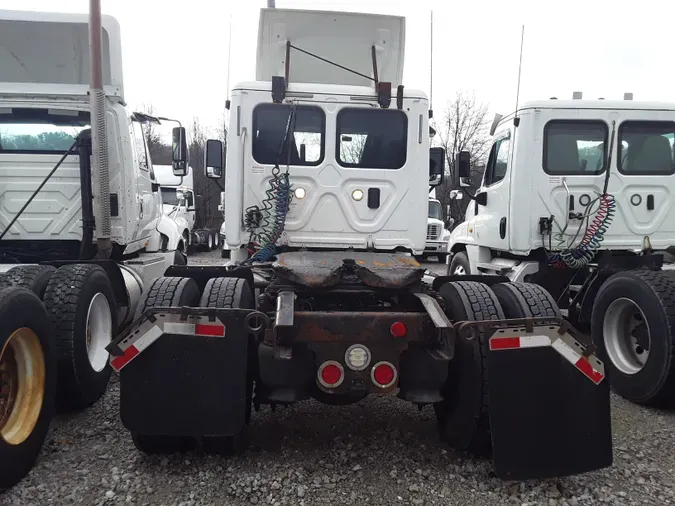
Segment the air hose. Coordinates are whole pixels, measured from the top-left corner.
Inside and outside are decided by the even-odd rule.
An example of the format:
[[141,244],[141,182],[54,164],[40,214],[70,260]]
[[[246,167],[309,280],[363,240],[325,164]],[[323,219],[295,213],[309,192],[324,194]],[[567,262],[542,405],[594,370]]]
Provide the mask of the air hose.
[[283,139],[280,144],[275,165],[272,170],[272,176],[269,181],[269,186],[265,193],[265,198],[262,202],[262,209],[255,205],[247,208],[244,220],[245,227],[249,234],[249,242],[248,249],[250,257],[242,263],[246,264],[256,262],[266,262],[272,259],[276,253],[276,244],[283,233],[286,219],[290,206],[292,195],[289,177],[290,155],[291,150],[288,148],[288,158],[285,172],[281,173],[279,165],[284,148],[293,140],[292,135],[296,119],[296,104],[292,103],[290,110]]
[[[608,163],[602,194],[598,193],[596,198],[587,207],[587,212],[581,218],[581,222],[576,234],[569,243],[565,246],[564,230],[556,235],[557,251],[548,251],[548,264],[555,268],[571,268],[576,269],[585,267],[592,262],[600,247],[605,235],[613,220],[616,212],[616,202],[615,197],[607,192],[609,180],[611,162],[615,136],[616,122],[613,120],[611,137],[608,155]],[[579,235],[584,221],[587,225],[586,230],[579,244],[573,247],[572,245]],[[598,208],[594,213],[590,210],[598,202]],[[587,224],[592,215],[592,222]]]

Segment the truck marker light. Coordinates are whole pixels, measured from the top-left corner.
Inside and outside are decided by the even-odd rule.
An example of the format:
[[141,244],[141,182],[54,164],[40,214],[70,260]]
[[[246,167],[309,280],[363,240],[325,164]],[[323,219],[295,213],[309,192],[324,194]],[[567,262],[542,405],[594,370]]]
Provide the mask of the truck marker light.
[[358,189],[357,189],[352,192],[352,198],[356,201],[361,201],[363,198],[364,194],[362,190]]
[[551,347],[556,351],[588,378],[596,384],[600,384],[605,377],[603,364],[598,359],[594,357],[590,360],[582,355],[582,347],[577,341],[570,337],[564,336],[557,336],[553,338],[546,335],[536,335],[514,336],[499,335],[491,338],[489,344],[490,351],[513,350],[518,349],[540,347]]
[[381,388],[387,388],[395,384],[398,378],[397,370],[390,362],[382,361],[374,365],[371,371],[371,379],[375,385]]
[[390,332],[392,336],[397,337],[403,337],[406,335],[407,331],[405,324],[399,321],[397,321],[392,324],[390,328]]
[[295,198],[299,199],[300,200],[305,198],[306,194],[306,190],[303,188],[300,187],[295,189],[294,194]]
[[352,370],[359,371],[366,369],[370,363],[371,359],[371,354],[367,347],[356,344],[349,347],[345,354],[345,361],[347,366]]
[[344,369],[341,364],[335,361],[330,360],[325,362],[320,366],[317,374],[319,383],[326,388],[335,388],[342,384],[344,377]]

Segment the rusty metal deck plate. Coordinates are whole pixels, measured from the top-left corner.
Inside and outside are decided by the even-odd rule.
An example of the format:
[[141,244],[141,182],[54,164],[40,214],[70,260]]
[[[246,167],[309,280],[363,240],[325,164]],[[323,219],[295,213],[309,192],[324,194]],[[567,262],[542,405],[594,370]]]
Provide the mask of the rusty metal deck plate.
[[289,281],[313,288],[317,288],[334,286],[342,282],[351,275],[355,275],[365,284],[372,287],[397,289],[418,282],[423,278],[425,270],[413,257],[404,254],[388,253],[357,252],[353,251],[333,252],[304,251],[306,252],[290,252],[279,254],[273,266],[276,275]]

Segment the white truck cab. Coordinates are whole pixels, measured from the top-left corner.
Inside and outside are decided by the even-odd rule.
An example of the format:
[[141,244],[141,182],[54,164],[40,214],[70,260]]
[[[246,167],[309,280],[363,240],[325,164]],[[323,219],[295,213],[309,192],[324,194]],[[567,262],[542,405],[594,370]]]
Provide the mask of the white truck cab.
[[[675,345],[675,325],[671,322],[673,279],[660,269],[675,244],[675,208],[672,197],[675,192],[675,103],[633,101],[630,93],[621,100],[584,100],[578,91],[572,100],[550,99],[526,103],[514,115],[496,117],[492,129],[493,141],[482,183],[476,195],[463,194],[470,199],[464,222],[452,231],[450,243],[449,275],[502,275],[515,282],[534,282],[546,287],[575,326],[587,331],[611,366],[614,390],[629,399],[642,404],[664,405],[674,398],[675,386],[670,349]],[[458,174],[457,188],[467,174]]]
[[440,201],[430,197],[428,204],[427,233],[426,239],[424,257],[435,254],[440,262],[445,263],[448,255],[449,247],[450,231],[446,228],[446,224],[443,218],[442,207]]
[[193,173],[192,167],[188,167],[188,172],[186,176],[182,177],[174,176],[172,166],[170,165],[154,165],[155,176],[160,186],[163,213],[177,224],[183,240],[181,244],[183,251],[187,251],[192,241],[192,232],[195,226],[196,208],[196,197],[194,192]]
[[[62,407],[75,408],[90,405],[104,393],[111,371],[105,346],[133,320],[138,302],[145,288],[175,263],[186,263],[178,248],[182,237],[175,223],[161,212],[159,189],[143,131],[144,116],[131,112],[125,107],[120,29],[114,17],[102,16],[102,90],[97,90],[95,106],[105,113],[105,130],[92,120],[92,95],[89,84],[88,16],[73,14],[0,10],[0,214],[0,287],[13,286],[30,287],[45,304],[54,333],[50,337],[60,347],[58,401]],[[93,152],[92,129],[108,153]],[[108,233],[113,248],[102,250],[97,239]],[[94,158],[103,170],[92,170]],[[106,196],[101,188],[109,188]]]
[[[339,28],[321,22],[313,31],[311,23],[326,13],[271,9],[263,11],[261,22],[271,30],[261,30],[257,66],[257,81],[239,83],[232,88],[230,107],[233,127],[229,131],[225,185],[223,234],[234,262],[248,258],[250,245],[268,243],[271,237],[283,248],[318,248],[392,251],[400,249],[419,256],[424,252],[426,237],[426,208],[418,203],[427,200],[429,148],[429,102],[424,92],[396,86],[402,82],[404,32],[401,19],[396,17],[338,14],[345,23]],[[355,73],[326,64],[277,41],[278,37],[294,41],[295,32],[301,35],[296,42],[328,59],[341,60],[353,45],[354,55],[349,66]],[[372,36],[378,40],[374,48],[380,81],[392,83],[387,108],[381,107],[369,76],[373,66],[372,53],[359,50],[365,44],[370,48]],[[263,224],[259,214],[281,198],[290,200],[282,231],[269,220]],[[294,133],[290,149],[279,150],[290,128]],[[269,76],[291,76],[279,89]],[[278,182],[290,173],[290,190]],[[339,31],[346,26],[353,35],[347,38]],[[318,26],[329,27],[336,33],[323,33]],[[339,37],[340,45],[332,44],[332,37]],[[373,33],[374,20],[379,23]]]

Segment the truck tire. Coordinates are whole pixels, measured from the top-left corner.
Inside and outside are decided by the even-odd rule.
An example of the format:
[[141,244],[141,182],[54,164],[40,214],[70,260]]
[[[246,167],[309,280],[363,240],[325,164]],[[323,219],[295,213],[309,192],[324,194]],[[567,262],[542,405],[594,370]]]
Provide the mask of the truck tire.
[[[136,311],[135,320],[139,319],[146,310],[157,307],[167,307],[196,306],[200,295],[199,287],[194,279],[179,277],[160,277],[153,282],[139,304]],[[193,450],[196,446],[194,438],[132,433],[132,440],[137,449],[147,454],[164,453],[181,453]]]
[[196,306],[199,299],[200,293],[199,288],[195,280],[190,278],[176,277],[161,277],[154,281],[141,300],[136,310],[135,320],[141,317],[143,313],[148,309],[158,307],[167,307]]
[[61,410],[72,410],[81,409],[93,404],[105,393],[112,370],[109,363],[109,355],[105,348],[117,334],[117,305],[111,282],[103,268],[94,264],[69,264],[61,267],[54,273],[45,291],[44,302],[50,318],[58,352],[58,374],[57,407]]
[[518,283],[511,282],[495,284],[492,288],[503,308],[506,318],[523,318],[532,317],[537,318],[541,317],[562,318],[562,315],[556,302],[553,298],[545,289],[538,285],[531,283]]
[[450,265],[448,269],[448,275],[467,275],[471,274],[470,269],[470,265],[468,257],[466,253],[461,251],[454,254],[451,261]]
[[592,309],[591,328],[593,340],[609,369],[607,377],[613,390],[619,395],[635,403],[662,408],[675,407],[675,280],[668,272],[654,271],[626,271],[616,273],[608,278],[599,289]]
[[[249,284],[246,280],[238,278],[212,278],[207,283],[201,298],[200,307],[219,308],[254,309],[255,305],[253,293]],[[250,421],[254,379],[257,375],[257,360],[254,336],[249,336],[248,359],[248,367],[249,375],[247,382],[246,397],[247,395],[245,425],[240,432],[232,436],[220,437],[210,436],[202,438],[202,446],[206,453],[226,455],[233,455],[243,452],[248,445],[248,425]]]
[[42,300],[48,283],[51,278],[56,271],[56,268],[50,265],[21,265],[9,269],[6,273],[0,280],[0,287],[17,286],[26,288],[32,291]]
[[0,480],[0,492],[11,487],[22,479],[32,468],[42,447],[53,417],[57,384],[56,353],[51,334],[49,317],[41,301],[32,291],[22,287],[0,287],[0,392]]
[[[476,330],[476,338],[469,340],[458,338],[455,344],[455,356],[450,364],[447,382],[442,390],[445,398],[444,402],[433,404],[442,438],[455,449],[485,455],[491,451],[491,440],[489,420],[486,358],[487,359],[487,339],[482,331]],[[498,299],[489,286],[477,282],[462,281],[447,283],[440,288],[440,294],[444,300],[446,313],[452,321],[478,321],[504,319],[504,314]]]

